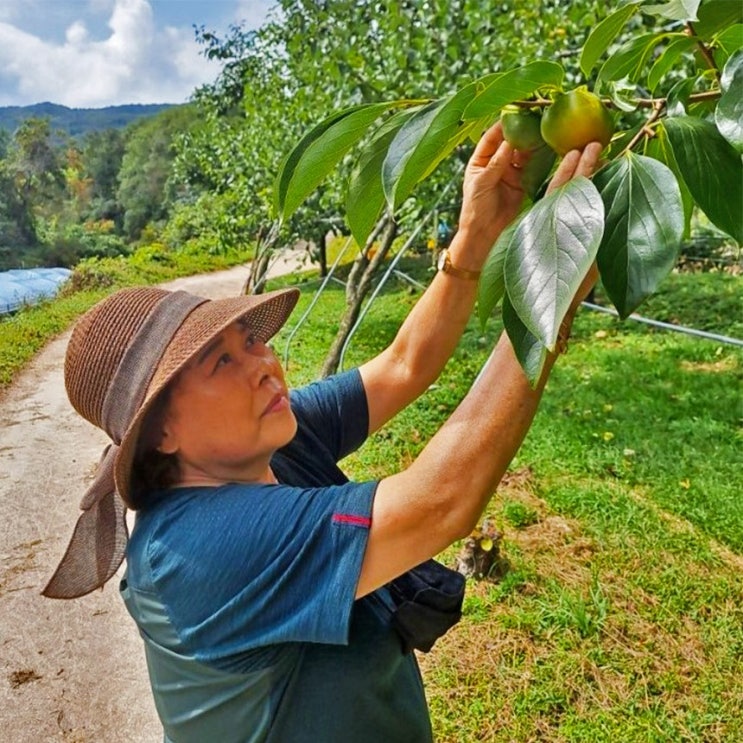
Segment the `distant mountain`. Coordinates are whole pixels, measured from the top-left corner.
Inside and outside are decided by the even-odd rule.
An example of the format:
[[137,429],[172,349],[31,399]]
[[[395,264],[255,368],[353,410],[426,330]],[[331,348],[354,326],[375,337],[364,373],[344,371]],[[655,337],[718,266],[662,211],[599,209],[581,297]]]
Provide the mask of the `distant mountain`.
[[90,131],[125,127],[137,119],[155,114],[176,104],[135,104],[114,106],[94,109],[72,108],[48,102],[25,106],[14,106],[0,107],[0,128],[13,132],[23,120],[33,117],[50,118],[52,130],[61,130],[75,137]]

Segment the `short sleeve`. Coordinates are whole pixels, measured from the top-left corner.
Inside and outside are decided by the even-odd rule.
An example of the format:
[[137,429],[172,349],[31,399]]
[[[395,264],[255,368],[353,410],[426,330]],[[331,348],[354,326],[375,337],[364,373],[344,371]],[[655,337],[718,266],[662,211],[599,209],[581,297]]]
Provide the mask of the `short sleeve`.
[[368,406],[365,389],[358,369],[353,369],[316,382],[292,392],[292,408],[300,421],[302,430],[319,432],[323,432],[323,440],[336,462],[357,449],[367,439],[369,426]]
[[[369,481],[314,489],[274,485],[227,485],[217,488],[195,488],[182,491],[167,508],[159,508],[157,523],[141,524],[147,536],[144,545],[135,530],[131,546],[135,554],[129,558],[130,574],[139,585],[147,584],[160,596],[184,650],[203,662],[213,662],[277,643],[298,642],[345,644],[348,640],[349,621],[368,537],[375,483]],[[136,562],[144,574],[136,576]]]

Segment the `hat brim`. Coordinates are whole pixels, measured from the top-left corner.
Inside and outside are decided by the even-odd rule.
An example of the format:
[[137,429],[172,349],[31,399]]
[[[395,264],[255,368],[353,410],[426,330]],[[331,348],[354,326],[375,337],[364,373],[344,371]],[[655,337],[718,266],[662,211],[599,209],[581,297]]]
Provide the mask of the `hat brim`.
[[249,325],[260,341],[266,342],[278,332],[285,323],[297,303],[300,292],[295,287],[257,295],[248,295],[207,301],[195,308],[185,319],[172,338],[158,364],[148,388],[143,402],[121,440],[114,467],[114,475],[117,492],[127,505],[131,507],[131,469],[142,424],[157,396],[200,351],[214,338],[235,322],[240,321]]

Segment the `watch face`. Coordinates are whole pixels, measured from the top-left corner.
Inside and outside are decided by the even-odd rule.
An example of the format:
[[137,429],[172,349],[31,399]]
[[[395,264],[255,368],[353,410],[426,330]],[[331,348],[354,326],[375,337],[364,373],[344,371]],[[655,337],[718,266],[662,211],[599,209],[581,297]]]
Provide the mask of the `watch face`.
[[447,250],[443,250],[438,257],[437,268],[442,271],[445,270],[447,264],[448,254]]

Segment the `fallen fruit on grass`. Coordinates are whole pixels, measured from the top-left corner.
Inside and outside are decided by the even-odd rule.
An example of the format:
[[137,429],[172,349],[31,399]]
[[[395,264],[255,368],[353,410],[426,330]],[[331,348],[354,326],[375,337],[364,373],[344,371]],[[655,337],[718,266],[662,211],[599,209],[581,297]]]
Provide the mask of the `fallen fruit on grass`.
[[582,86],[566,93],[558,93],[553,102],[544,112],[541,119],[541,134],[545,142],[561,156],[574,149],[581,149],[593,141],[599,141],[605,147],[611,139],[614,129],[612,117],[599,98]]

